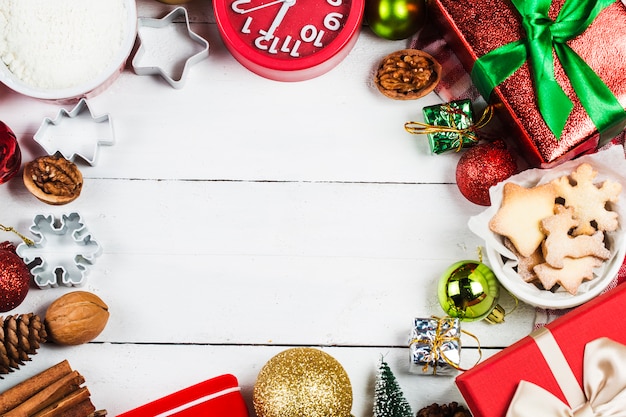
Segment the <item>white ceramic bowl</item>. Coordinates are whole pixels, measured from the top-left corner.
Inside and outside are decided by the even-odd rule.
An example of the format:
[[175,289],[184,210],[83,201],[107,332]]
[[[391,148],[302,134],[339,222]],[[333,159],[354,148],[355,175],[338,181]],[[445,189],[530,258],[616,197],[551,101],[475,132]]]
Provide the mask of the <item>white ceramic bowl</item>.
[[563,290],[552,292],[540,289],[535,285],[524,282],[514,270],[507,266],[501,254],[491,247],[486,246],[486,254],[491,268],[504,288],[521,301],[536,307],[551,309],[564,309],[578,306],[598,296],[613,280],[622,264],[626,252],[626,248],[623,244],[604,265],[600,275],[592,280],[583,283],[578,293],[573,295]]
[[83,98],[88,98],[96,95],[111,85],[123,70],[127,60],[134,46],[137,32],[137,10],[135,0],[124,0],[125,5],[127,12],[127,16],[125,24],[125,34],[121,45],[114,59],[104,68],[99,73],[96,77],[87,82],[67,88],[57,89],[46,89],[34,87],[22,81],[10,71],[4,63],[0,59],[0,81],[11,89],[23,95],[39,99],[61,101],[71,101]]
[[623,262],[626,255],[626,163],[624,157],[624,149],[620,146],[613,147],[593,155],[588,155],[547,170],[536,169],[525,171],[506,180],[527,187],[545,183],[563,175],[568,175],[579,165],[584,162],[589,162],[599,173],[593,183],[598,183],[608,179],[622,183],[622,191],[619,201],[611,207],[618,213],[620,226],[618,231],[607,233],[607,246],[611,252],[611,257],[601,267],[596,269],[594,278],[581,284],[577,293],[573,295],[562,289],[553,292],[540,289],[533,284],[525,282],[515,271],[517,261],[514,255],[504,246],[502,237],[489,230],[488,223],[501,205],[503,182],[490,190],[492,205],[480,214],[470,218],[468,225],[471,230],[485,240],[485,248],[486,262],[491,268],[504,288],[521,301],[536,307],[551,309],[565,309],[580,305],[592,299],[601,293],[611,284]]

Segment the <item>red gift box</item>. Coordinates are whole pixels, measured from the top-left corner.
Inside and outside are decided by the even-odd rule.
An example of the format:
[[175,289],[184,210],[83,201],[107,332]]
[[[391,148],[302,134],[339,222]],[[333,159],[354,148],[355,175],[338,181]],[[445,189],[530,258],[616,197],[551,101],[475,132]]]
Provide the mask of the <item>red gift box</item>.
[[620,284],[616,288],[573,310],[557,319],[531,335],[522,339],[460,375],[454,380],[474,417],[504,417],[520,382],[524,380],[542,387],[567,404],[566,398],[558,383],[544,355],[540,350],[536,341],[537,333],[547,329],[556,341],[579,385],[582,386],[583,376],[583,362],[584,350],[587,343],[602,337],[608,337],[616,342],[626,345],[626,320],[622,315],[626,299],[626,285]]
[[[596,128],[578,99],[559,61],[555,58],[555,78],[573,103],[574,107],[559,139],[555,137],[544,121],[538,109],[531,73],[527,62],[508,78],[494,89],[491,99],[501,119],[512,132],[519,145],[519,149],[532,166],[549,167],[582,154],[595,151],[600,144],[600,137]],[[519,13],[508,0],[475,0],[464,2],[456,0],[433,0],[428,2],[432,14],[443,36],[469,73],[478,58],[506,44],[526,38]],[[595,72],[611,90],[623,108],[626,106],[626,6],[621,1],[617,1],[604,9],[584,32],[567,43]],[[555,19],[566,0],[554,0],[550,8],[550,18]]]
[[176,417],[249,417],[248,410],[241,394],[236,377],[230,374],[224,374],[199,383],[119,415],[117,417],[163,417],[167,416]]

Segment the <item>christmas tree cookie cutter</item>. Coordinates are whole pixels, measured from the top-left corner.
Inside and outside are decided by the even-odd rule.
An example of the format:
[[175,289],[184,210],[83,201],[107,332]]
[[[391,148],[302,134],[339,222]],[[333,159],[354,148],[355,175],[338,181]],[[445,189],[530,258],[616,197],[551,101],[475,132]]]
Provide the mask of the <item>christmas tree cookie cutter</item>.
[[[132,61],[134,72],[138,75],[161,75],[172,87],[179,89],[185,85],[188,68],[209,56],[209,42],[191,30],[187,10],[183,7],[177,7],[164,17],[160,19],[152,18],[138,18],[138,33],[139,47]],[[181,18],[185,21],[184,28],[180,22]]]
[[67,159],[73,161],[75,156],[79,156],[91,165],[95,165],[99,147],[103,145],[113,145],[115,141],[111,120],[108,114],[96,117],[92,114],[85,99],[81,99],[71,111],[61,109],[55,119],[45,118],[34,136],[34,140],[41,145],[50,156],[58,152]]
[[33,239],[33,244],[21,243],[16,249],[16,253],[28,264],[37,286],[42,289],[62,286],[79,286],[83,284],[89,267],[102,252],[102,248],[87,229],[79,213],[73,212],[57,219],[52,215],[36,215],[29,230],[39,239]]

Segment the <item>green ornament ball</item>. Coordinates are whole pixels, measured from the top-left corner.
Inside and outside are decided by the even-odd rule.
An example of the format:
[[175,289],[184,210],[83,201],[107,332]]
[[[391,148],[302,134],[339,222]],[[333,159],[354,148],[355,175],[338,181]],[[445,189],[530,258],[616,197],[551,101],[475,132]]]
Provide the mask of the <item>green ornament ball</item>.
[[438,286],[438,300],[445,313],[452,317],[458,318],[463,321],[475,321],[487,318],[498,305],[499,291],[499,283],[491,269],[481,262],[468,260],[463,260],[453,264],[442,274]]
[[366,21],[373,32],[379,37],[390,40],[400,40],[408,38],[418,32],[423,26],[426,20],[426,0],[366,0],[364,15]]

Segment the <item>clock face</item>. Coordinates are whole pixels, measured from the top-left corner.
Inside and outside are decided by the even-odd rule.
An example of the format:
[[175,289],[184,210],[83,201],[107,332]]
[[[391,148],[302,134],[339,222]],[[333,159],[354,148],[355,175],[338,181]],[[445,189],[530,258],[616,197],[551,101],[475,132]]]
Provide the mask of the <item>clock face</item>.
[[356,41],[360,29],[364,6],[364,0],[214,0],[214,10],[219,29],[225,44],[231,52],[244,66],[260,75],[273,79],[284,81],[296,81],[311,78],[330,70],[346,56]]

